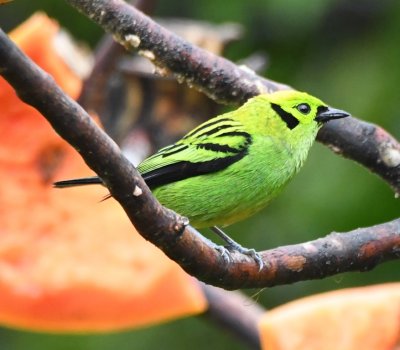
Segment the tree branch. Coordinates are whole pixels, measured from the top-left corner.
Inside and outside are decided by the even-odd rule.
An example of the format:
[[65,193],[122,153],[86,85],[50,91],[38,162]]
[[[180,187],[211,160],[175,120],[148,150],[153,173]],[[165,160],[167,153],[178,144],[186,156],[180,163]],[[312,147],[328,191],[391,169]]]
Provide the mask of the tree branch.
[[149,59],[160,68],[159,73],[167,72],[173,74],[177,80],[181,82],[185,81],[192,86],[205,93],[213,99],[222,103],[242,104],[249,98],[262,92],[273,91],[280,89],[289,89],[288,86],[259,77],[249,69],[239,67],[230,61],[195,46],[159,25],[134,7],[121,0],[94,0],[90,1],[80,0],[65,0],[101,26],[104,30],[113,34],[115,39],[128,50],[138,50],[139,54]]
[[[133,7],[120,0],[65,0],[97,23],[105,30],[112,33],[116,39],[129,50],[139,50],[139,53],[148,58],[158,67],[160,72],[170,71],[180,81],[185,81],[190,85],[203,92],[215,100],[223,103],[240,104],[244,102],[249,98],[262,92],[269,92],[284,89],[290,89],[291,87],[258,76],[249,70],[237,66],[231,62],[192,45],[159,25]],[[347,118],[341,121],[332,122],[323,127],[317,140],[331,147],[334,151],[363,165],[379,176],[391,186],[398,196],[400,192],[400,143],[384,130],[372,124],[361,121],[355,118]]]
[[21,99],[41,112],[57,132],[79,152],[86,162],[104,181],[113,196],[121,205],[134,225],[142,236],[156,245],[190,274],[205,282],[228,289],[255,288],[295,282],[302,280],[324,277],[347,271],[366,270],[381,262],[400,258],[400,219],[373,227],[355,230],[344,234],[332,234],[324,238],[303,244],[288,246],[261,252],[265,267],[260,272],[257,264],[249,257],[236,252],[231,254],[232,260],[228,262],[223,259],[215,245],[186,224],[186,220],[170,210],[161,206],[153,196],[140,175],[129,161],[125,158],[112,140],[94,123],[86,112],[74,101],[63,93],[51,77],[37,66],[12,43],[4,32],[0,31],[0,73],[14,88]]
[[400,144],[395,138],[382,128],[376,125],[359,120],[355,118],[348,117],[345,122],[338,120],[326,124],[320,131],[317,137],[317,140],[331,148],[336,153],[360,163],[374,173],[378,175],[390,185],[394,191],[396,198],[400,196]]

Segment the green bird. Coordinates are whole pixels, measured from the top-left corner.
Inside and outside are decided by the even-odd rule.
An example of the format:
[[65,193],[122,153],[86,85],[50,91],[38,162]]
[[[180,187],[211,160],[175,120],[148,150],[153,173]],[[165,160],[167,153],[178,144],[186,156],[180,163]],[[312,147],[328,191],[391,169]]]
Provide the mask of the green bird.
[[[196,228],[210,227],[228,243],[228,249],[234,249],[254,257],[262,268],[262,261],[254,249],[247,249],[238,244],[220,230],[217,226],[227,226],[251,216],[266,206],[283,188],[302,166],[321,126],[330,120],[348,117],[348,113],[332,108],[317,98],[305,93],[296,91],[280,91],[269,94],[262,94],[250,99],[238,109],[213,118],[196,127],[177,142],[161,149],[153,155],[143,161],[137,168],[145,181],[161,204],[188,218],[192,226]],[[92,184],[103,184],[99,176],[55,182],[55,188]]]

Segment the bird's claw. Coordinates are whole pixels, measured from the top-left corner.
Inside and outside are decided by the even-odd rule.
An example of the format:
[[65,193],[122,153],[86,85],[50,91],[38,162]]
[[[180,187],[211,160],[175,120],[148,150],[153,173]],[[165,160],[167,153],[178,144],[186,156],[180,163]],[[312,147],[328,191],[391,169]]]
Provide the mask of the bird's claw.
[[220,254],[225,262],[228,263],[230,263],[232,260],[232,256],[231,258],[230,252],[225,246],[219,245],[221,246],[217,246],[216,249]]
[[252,249],[242,247],[241,245],[237,244],[238,245],[217,246],[216,249],[220,254],[226,263],[230,263],[233,260],[230,253],[236,251],[240,253],[248,256],[254,259],[259,267],[259,271],[263,270],[264,264],[262,258],[259,253],[257,253],[255,249],[250,248]]
[[236,247],[236,245],[231,247],[228,246],[227,248],[230,249],[230,248],[241,253],[250,257],[254,259],[256,262],[259,268],[259,272],[260,271],[263,269],[264,265],[264,263],[261,256],[255,249],[251,248],[245,248],[242,246],[238,244]]

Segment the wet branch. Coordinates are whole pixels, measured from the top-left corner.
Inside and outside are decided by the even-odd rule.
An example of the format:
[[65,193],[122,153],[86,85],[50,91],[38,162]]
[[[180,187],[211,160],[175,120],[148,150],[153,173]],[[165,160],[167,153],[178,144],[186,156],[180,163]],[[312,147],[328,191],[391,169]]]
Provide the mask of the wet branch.
[[287,246],[261,252],[265,267],[259,272],[257,264],[247,256],[234,252],[230,262],[223,259],[215,244],[205,238],[190,226],[186,226],[186,220],[170,210],[161,206],[153,196],[138,172],[122,154],[116,144],[94,123],[86,112],[74,101],[63,93],[51,77],[37,66],[12,43],[5,33],[0,30],[0,73],[14,88],[21,99],[38,110],[61,136],[77,150],[85,161],[104,181],[113,196],[121,205],[140,234],[164,251],[166,255],[177,262],[188,273],[207,283],[228,289],[255,288],[291,283],[302,280],[322,278],[347,271],[365,271],[385,261],[400,258],[400,219],[390,222],[341,234],[333,233],[324,238],[302,244]]

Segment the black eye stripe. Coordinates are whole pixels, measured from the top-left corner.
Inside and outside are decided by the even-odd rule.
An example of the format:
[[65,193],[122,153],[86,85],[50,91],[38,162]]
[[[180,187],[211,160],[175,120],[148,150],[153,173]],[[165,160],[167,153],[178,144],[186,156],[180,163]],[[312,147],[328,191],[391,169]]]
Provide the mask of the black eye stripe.
[[280,117],[286,124],[288,128],[292,130],[293,129],[299,124],[299,120],[289,113],[283,110],[279,105],[272,103],[271,104],[272,109],[280,116]]

